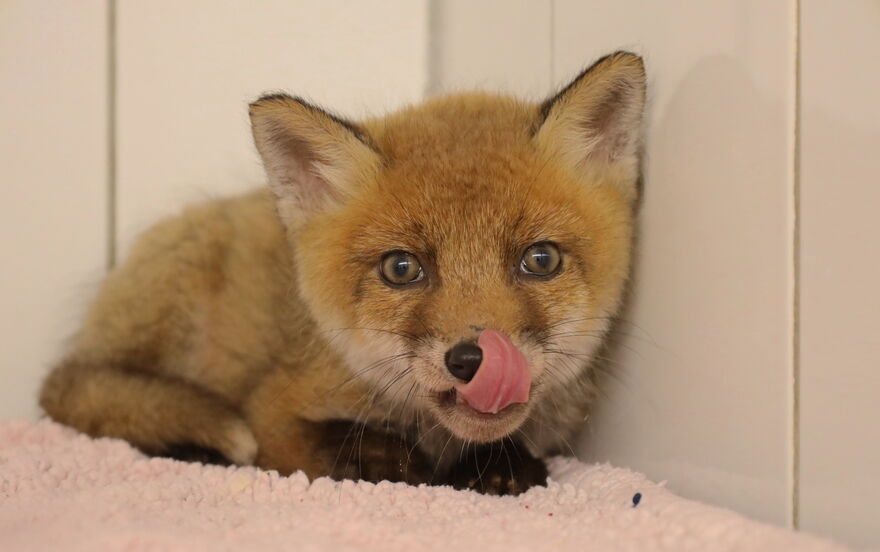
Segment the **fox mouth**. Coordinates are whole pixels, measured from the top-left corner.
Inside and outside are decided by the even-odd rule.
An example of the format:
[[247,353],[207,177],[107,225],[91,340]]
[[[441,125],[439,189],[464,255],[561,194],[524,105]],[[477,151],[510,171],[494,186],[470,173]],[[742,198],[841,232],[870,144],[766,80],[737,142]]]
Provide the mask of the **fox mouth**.
[[495,420],[505,417],[513,411],[526,406],[522,403],[517,403],[511,404],[496,413],[484,412],[478,410],[470,406],[458,392],[454,387],[448,390],[436,393],[435,402],[439,407],[451,413],[456,412],[462,415],[484,420]]
[[480,442],[489,442],[503,439],[517,430],[525,420],[530,409],[530,403],[514,403],[507,406],[495,413],[480,411],[470,406],[460,395],[454,387],[446,391],[433,392],[431,401],[433,408],[444,426],[454,434],[463,439]]

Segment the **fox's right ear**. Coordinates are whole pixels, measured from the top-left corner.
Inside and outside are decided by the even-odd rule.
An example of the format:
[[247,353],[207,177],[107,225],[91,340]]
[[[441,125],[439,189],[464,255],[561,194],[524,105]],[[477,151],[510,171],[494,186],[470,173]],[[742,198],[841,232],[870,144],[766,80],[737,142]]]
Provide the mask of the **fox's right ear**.
[[381,157],[370,145],[370,139],[360,128],[300,99],[283,94],[275,94],[262,97],[250,105],[249,111],[255,143],[265,167],[270,187],[278,202],[278,211],[284,223],[290,227],[297,227],[312,214],[344,201],[354,188],[374,178],[381,167]]

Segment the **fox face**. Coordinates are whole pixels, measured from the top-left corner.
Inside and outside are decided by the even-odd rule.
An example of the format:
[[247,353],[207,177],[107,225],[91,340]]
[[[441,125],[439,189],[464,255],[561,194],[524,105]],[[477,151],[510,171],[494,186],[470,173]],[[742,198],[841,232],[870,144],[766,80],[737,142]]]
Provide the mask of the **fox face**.
[[316,322],[353,371],[404,420],[428,415],[461,440],[492,442],[518,431],[540,405],[575,399],[619,306],[629,270],[640,153],[640,134],[646,79],[640,57],[617,53],[598,61],[559,93],[540,105],[486,93],[445,96],[385,117],[351,124],[299,99],[283,95],[265,96],[250,106],[254,135],[294,253],[298,288]]

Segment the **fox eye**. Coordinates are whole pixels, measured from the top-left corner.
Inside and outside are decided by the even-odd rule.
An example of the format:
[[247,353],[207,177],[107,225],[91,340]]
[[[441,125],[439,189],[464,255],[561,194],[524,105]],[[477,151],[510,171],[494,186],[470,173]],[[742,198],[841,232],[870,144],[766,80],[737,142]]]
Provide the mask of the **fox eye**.
[[520,264],[520,270],[526,274],[536,276],[550,276],[555,274],[559,270],[561,263],[561,255],[557,246],[551,242],[539,242],[527,248],[522,257]]
[[424,278],[424,273],[421,265],[415,255],[404,251],[396,250],[384,254],[379,266],[379,270],[382,277],[387,283],[393,286],[402,286],[420,281]]

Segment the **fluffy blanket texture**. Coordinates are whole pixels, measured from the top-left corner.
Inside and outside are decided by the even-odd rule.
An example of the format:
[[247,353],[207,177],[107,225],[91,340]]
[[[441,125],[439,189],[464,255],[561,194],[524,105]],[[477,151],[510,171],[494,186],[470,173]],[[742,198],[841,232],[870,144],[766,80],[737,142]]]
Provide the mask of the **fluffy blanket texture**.
[[[552,481],[547,488],[535,488],[518,497],[491,497],[439,487],[341,482],[319,479],[310,483],[302,473],[287,478],[252,468],[227,468],[147,458],[120,440],[94,440],[50,422],[0,422],[0,550],[127,550],[209,550],[406,551],[479,552],[627,550],[645,552],[657,550],[687,551],[768,550],[829,551],[844,549],[819,539],[748,520],[732,512],[682,499],[637,473],[604,465],[585,465],[570,459],[557,458],[550,461]],[[637,506],[633,505],[636,492],[642,496]]]

